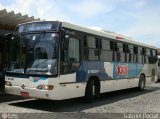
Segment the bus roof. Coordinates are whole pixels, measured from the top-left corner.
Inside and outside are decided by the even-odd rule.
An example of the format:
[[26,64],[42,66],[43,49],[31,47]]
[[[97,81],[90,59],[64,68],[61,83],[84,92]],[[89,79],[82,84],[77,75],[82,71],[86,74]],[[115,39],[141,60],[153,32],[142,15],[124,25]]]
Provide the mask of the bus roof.
[[152,48],[157,50],[158,48],[154,46],[149,45],[136,41],[130,37],[124,36],[123,35],[108,31],[102,30],[96,30],[89,28],[80,26],[66,22],[62,22],[62,27],[63,27],[79,31],[85,32],[91,34],[97,35],[99,36],[111,38],[115,40],[124,42],[129,43],[136,45],[145,47]]
[[29,23],[38,22],[58,22],[56,23],[60,22],[62,23],[62,27],[63,27],[79,31],[85,32],[91,34],[100,36],[105,37],[106,37],[119,41],[133,44],[139,46],[141,46],[151,48],[158,50],[158,48],[154,46],[149,45],[139,42],[135,40],[130,37],[125,36],[114,32],[103,30],[94,30],[94,29],[81,26],[70,23],[63,21],[33,21],[31,22],[23,23],[18,25],[18,26],[21,25]]

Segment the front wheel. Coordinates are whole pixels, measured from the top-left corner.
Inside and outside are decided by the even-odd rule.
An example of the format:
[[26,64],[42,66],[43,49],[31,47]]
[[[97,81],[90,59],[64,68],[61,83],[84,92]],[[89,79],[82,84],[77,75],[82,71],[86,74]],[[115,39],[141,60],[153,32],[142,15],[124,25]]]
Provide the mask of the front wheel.
[[85,97],[88,103],[89,102],[93,102],[95,93],[95,89],[94,80],[92,78],[88,83],[86,88]]
[[143,91],[145,87],[145,79],[144,75],[141,75],[139,80],[139,84],[138,89],[141,91]]

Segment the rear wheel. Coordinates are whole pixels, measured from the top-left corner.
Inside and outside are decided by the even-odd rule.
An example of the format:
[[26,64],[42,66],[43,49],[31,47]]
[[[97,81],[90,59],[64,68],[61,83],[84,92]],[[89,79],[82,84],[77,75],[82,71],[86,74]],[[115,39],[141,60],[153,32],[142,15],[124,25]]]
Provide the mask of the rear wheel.
[[138,89],[141,91],[143,91],[145,87],[145,76],[143,75],[141,75],[139,80],[139,84]]

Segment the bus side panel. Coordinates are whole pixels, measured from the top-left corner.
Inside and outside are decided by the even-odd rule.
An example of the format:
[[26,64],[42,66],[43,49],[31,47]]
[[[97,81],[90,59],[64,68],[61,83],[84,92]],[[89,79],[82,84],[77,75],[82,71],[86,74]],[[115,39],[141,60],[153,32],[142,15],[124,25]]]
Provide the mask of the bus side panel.
[[114,83],[113,74],[113,70],[114,64],[110,62],[104,62],[104,68],[107,75],[108,75],[107,79],[100,82],[101,84],[101,93],[112,91],[114,90]]
[[58,93],[59,92],[57,96],[59,100],[64,99],[68,99],[72,98],[81,97],[85,95],[85,91],[86,83],[85,82],[83,83],[74,83],[64,84],[60,84],[58,88],[59,89]]
[[144,64],[143,69],[142,67],[141,69],[142,65],[137,65],[137,74],[139,78],[141,74],[145,74],[146,80],[146,84],[151,84],[153,82],[157,81],[157,69],[156,64]]
[[[82,82],[87,81],[91,78],[89,77],[96,76],[100,79],[98,80],[104,80],[108,79],[109,75],[108,72],[106,72],[107,67],[105,70],[104,63],[105,62],[95,61],[84,61],[80,64],[82,64],[79,68],[79,69],[76,73],[76,82]],[[109,69],[109,66],[108,67]]]
[[113,78],[116,79],[129,79],[130,78],[131,79],[135,77],[137,77],[137,69],[136,64],[132,63],[125,63],[115,62],[114,65],[114,73]]

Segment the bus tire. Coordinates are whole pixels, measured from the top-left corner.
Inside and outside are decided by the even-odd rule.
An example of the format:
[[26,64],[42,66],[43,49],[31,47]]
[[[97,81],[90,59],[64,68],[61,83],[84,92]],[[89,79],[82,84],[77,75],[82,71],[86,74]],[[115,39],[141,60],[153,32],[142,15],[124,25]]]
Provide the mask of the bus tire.
[[139,91],[143,91],[145,87],[145,82],[146,82],[145,80],[145,76],[143,75],[141,75],[139,80],[139,84],[138,89]]
[[90,79],[88,83],[87,83],[85,95],[85,98],[87,102],[93,102],[94,98],[95,90],[94,79]]

